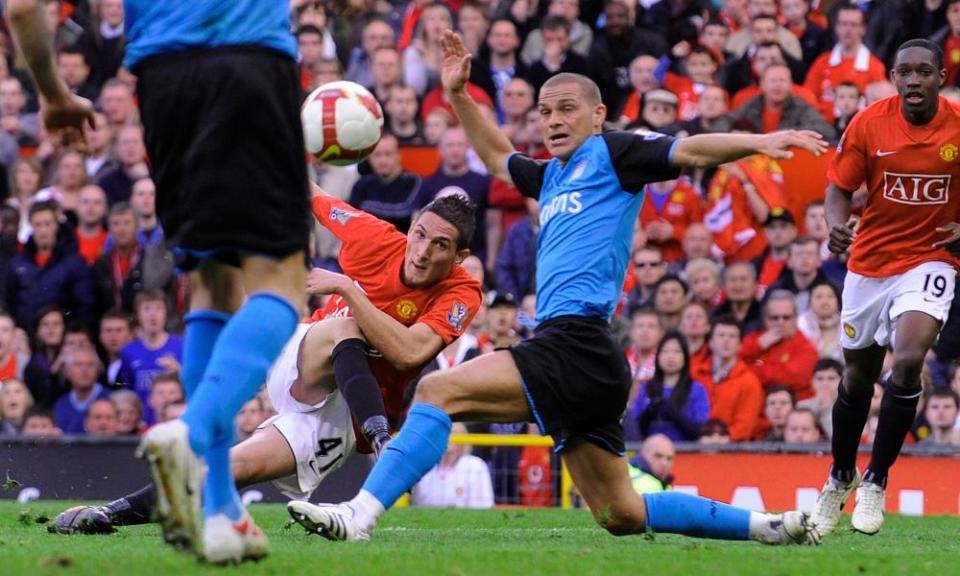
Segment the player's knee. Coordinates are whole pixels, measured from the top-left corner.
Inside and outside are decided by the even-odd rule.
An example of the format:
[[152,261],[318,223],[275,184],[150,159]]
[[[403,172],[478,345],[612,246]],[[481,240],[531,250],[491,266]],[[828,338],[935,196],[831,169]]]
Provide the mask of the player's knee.
[[919,376],[923,368],[926,352],[922,347],[906,345],[895,350],[893,356],[893,370],[894,382],[900,386],[911,387],[915,384],[919,386]]
[[335,344],[348,339],[364,339],[361,331],[357,323],[354,318],[348,317],[346,318],[333,318],[329,319],[330,324],[330,336]]
[[645,528],[645,519],[637,514],[624,511],[612,510],[607,513],[595,514],[595,518],[598,524],[613,536],[625,536],[644,532]]
[[872,396],[874,385],[880,374],[875,370],[865,369],[849,363],[845,368],[843,380],[841,384],[849,395],[854,396]]
[[450,399],[449,390],[449,386],[444,385],[444,379],[441,373],[437,372],[433,372],[423,377],[418,384],[414,398],[415,402],[427,403],[438,407],[442,409],[446,409]]

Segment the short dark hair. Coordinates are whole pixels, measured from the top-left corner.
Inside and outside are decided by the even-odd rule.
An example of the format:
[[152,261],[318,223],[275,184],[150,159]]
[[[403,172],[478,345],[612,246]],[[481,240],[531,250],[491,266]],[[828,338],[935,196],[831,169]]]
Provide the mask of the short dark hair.
[[690,51],[687,57],[689,59],[690,56],[697,55],[706,55],[718,68],[721,64],[716,54],[710,49],[705,46],[699,45],[695,45]]
[[151,288],[143,290],[135,295],[134,300],[134,310],[138,311],[143,304],[147,302],[159,301],[166,304],[166,296],[162,290]]
[[776,26],[778,24],[776,16],[777,15],[761,13],[756,15],[751,18],[751,24],[763,20],[768,20],[773,21]]
[[815,244],[819,247],[820,243],[817,239],[813,237],[808,235],[798,237],[791,242],[791,246],[802,246],[810,244]]
[[788,393],[790,397],[791,406],[796,406],[796,395],[794,390],[788,386],[783,384],[772,384],[767,390],[765,394],[765,400],[772,395],[777,393],[784,392]]
[[711,326],[711,330],[708,339],[712,337],[713,331],[719,326],[730,326],[736,328],[741,339],[743,335],[743,330],[741,325],[732,314],[722,314],[713,319]]
[[563,17],[559,15],[548,15],[541,21],[541,30],[553,30],[562,29],[569,35],[571,32],[571,23],[569,22]]
[[852,88],[856,91],[858,95],[862,94],[860,88],[854,83],[849,81],[845,81],[838,84],[835,90],[841,87]]
[[54,200],[41,200],[43,201],[38,201],[31,204],[28,213],[28,221],[37,213],[45,211],[51,212],[56,216],[59,212],[59,204]]
[[960,408],[960,396],[954,390],[947,388],[941,389],[936,389],[928,396],[927,402],[934,398],[948,398],[952,399],[957,407]]
[[305,24],[296,29],[295,35],[298,39],[301,35],[308,34],[313,34],[318,36],[323,37],[323,32],[317,27],[313,25],[309,24]]
[[76,55],[80,56],[83,60],[86,65],[87,61],[85,53],[77,46],[68,46],[59,50],[57,54],[58,58],[62,55]]
[[843,373],[843,364],[832,358],[820,358],[815,364],[813,368],[813,374],[823,371],[832,370],[842,377]]
[[942,49],[935,43],[925,38],[914,38],[903,43],[898,47],[896,52],[897,56],[903,51],[910,48],[921,48],[930,51],[934,58],[934,62],[938,70],[944,68],[944,57]]
[[51,410],[39,405],[34,405],[27,409],[24,414],[23,421],[24,424],[32,418],[39,418],[48,419],[50,422],[55,424],[55,420]]
[[675,274],[667,273],[657,281],[653,288],[653,293],[656,294],[660,287],[665,284],[673,282],[679,284],[683,290],[685,295],[689,293],[689,285],[681,278]]
[[456,247],[458,251],[468,248],[472,240],[476,225],[476,204],[459,194],[452,194],[435,199],[424,207],[423,212],[432,212],[455,227],[458,233]]
[[134,211],[129,203],[125,201],[121,201],[116,203],[111,207],[109,211],[108,218],[111,218],[115,216],[128,213],[133,215]]
[[134,328],[134,324],[133,319],[130,314],[129,314],[120,308],[112,308],[103,314],[100,319],[101,323],[106,320],[121,320],[125,322],[131,330]]

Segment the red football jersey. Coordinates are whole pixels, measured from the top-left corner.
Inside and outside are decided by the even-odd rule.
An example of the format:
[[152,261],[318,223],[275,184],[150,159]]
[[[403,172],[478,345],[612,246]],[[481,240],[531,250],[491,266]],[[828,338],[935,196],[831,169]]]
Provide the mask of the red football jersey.
[[[482,300],[481,286],[460,266],[456,266],[450,276],[434,286],[424,289],[411,289],[402,283],[402,269],[408,239],[392,225],[337,199],[327,196],[315,196],[312,202],[314,215],[322,224],[342,241],[339,261],[344,273],[362,290],[373,305],[405,326],[421,323],[427,325],[442,338],[446,346],[464,332],[478,310]],[[423,366],[407,371],[398,371],[381,356],[371,355],[370,366],[380,385],[389,418],[395,426],[400,422],[404,391],[410,381],[419,374]],[[316,321],[328,317],[348,316],[350,312],[346,301],[337,295],[328,300],[327,306],[313,315],[312,320]]]
[[839,188],[854,192],[866,181],[868,192],[866,203],[848,263],[849,270],[868,277],[887,277],[903,273],[925,262],[936,261],[959,264],[945,249],[931,249],[932,244],[945,238],[936,228],[960,220],[960,182],[953,177],[960,177],[960,108],[940,97],[938,112],[932,121],[923,126],[912,125],[903,117],[899,95],[875,103],[854,116],[837,148],[837,152],[828,169],[828,179]]

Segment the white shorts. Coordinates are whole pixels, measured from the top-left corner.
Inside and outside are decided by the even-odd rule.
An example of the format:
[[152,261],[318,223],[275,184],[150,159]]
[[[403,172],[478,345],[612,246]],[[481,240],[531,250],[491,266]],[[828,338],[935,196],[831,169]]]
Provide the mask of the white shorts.
[[291,396],[290,389],[298,376],[297,359],[302,340],[314,324],[300,324],[267,375],[267,388],[278,414],[262,423],[257,429],[273,426],[280,432],[290,447],[296,459],[297,471],[295,475],[275,480],[274,485],[287,496],[293,499],[308,499],[312,493],[327,476],[339,468],[356,451],[356,440],[351,413],[342,395],[337,391],[331,391],[323,401],[313,406],[301,403]]
[[942,325],[946,321],[954,294],[956,271],[951,264],[936,261],[924,263],[902,274],[883,278],[866,277],[849,271],[845,278],[842,299],[841,323],[842,327],[841,342],[844,349],[862,349],[875,344],[882,346],[895,343],[896,322],[900,315],[908,311],[917,311],[925,313],[937,319]]

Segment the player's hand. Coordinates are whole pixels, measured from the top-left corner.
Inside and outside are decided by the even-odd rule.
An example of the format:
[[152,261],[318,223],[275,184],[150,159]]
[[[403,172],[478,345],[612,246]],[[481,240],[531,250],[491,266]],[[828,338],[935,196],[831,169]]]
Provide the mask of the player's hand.
[[314,295],[338,294],[346,285],[350,284],[350,280],[347,276],[333,272],[320,268],[313,268],[308,275],[306,287],[308,294]]
[[441,67],[441,82],[445,91],[449,93],[455,93],[463,90],[470,75],[471,63],[471,55],[466,49],[460,36],[447,29],[440,40],[443,57]]
[[960,223],[952,222],[944,226],[939,227],[935,230],[939,233],[948,233],[948,237],[933,244],[933,249],[945,248],[953,257],[960,257]]
[[817,157],[827,151],[828,146],[822,135],[814,131],[806,130],[786,130],[771,133],[762,136],[762,144],[758,147],[758,151],[774,159],[791,159],[794,155],[792,148],[798,148],[806,150]]
[[51,138],[58,140],[65,146],[71,146],[81,151],[86,151],[87,144],[84,127],[88,126],[92,129],[96,129],[93,106],[90,101],[76,95],[70,94],[61,99],[42,102],[41,106],[44,126]]
[[854,226],[855,222],[852,218],[846,224],[833,226],[830,230],[829,237],[828,248],[831,253],[839,255],[847,252],[855,237]]

